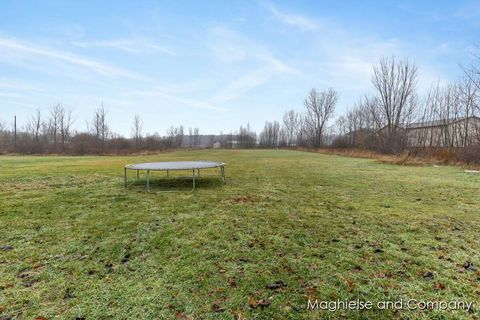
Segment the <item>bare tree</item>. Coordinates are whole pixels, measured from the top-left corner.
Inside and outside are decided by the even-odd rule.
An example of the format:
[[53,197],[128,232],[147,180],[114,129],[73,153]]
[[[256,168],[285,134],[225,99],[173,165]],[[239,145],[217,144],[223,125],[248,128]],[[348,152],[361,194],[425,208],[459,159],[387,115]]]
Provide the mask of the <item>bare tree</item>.
[[459,84],[460,96],[460,102],[462,106],[463,113],[463,117],[466,119],[464,128],[463,129],[463,144],[465,148],[472,140],[477,137],[471,137],[472,133],[476,133],[475,125],[470,123],[471,118],[473,118],[476,114],[478,108],[480,112],[480,88],[478,88],[473,80],[469,76],[464,76]]
[[46,146],[49,142],[51,126],[50,127],[50,122],[49,120],[47,121],[43,121],[41,122],[40,135],[39,135],[41,143]]
[[40,137],[40,132],[42,124],[41,119],[41,114],[40,110],[37,109],[35,113],[31,117],[27,124],[27,130],[32,137],[36,143],[39,143]]
[[417,81],[417,69],[415,65],[407,60],[396,61],[395,57],[381,59],[378,65],[374,66],[372,79],[372,83],[376,91],[376,95],[366,100],[366,105],[374,122],[376,127],[379,128],[380,143],[379,148],[383,151],[396,153],[402,151],[407,145],[407,137],[404,129],[413,120],[418,103],[416,91]]
[[108,137],[110,131],[107,122],[107,112],[104,107],[102,102],[100,107],[95,110],[94,117],[91,124],[90,130],[96,139],[100,140],[101,147],[101,151],[104,152],[105,148],[105,142]]
[[274,148],[278,147],[279,141],[280,125],[278,121],[273,121],[275,122],[266,122],[263,130],[260,134],[260,146],[270,148]]
[[398,130],[403,125],[411,120],[416,103],[417,67],[407,60],[397,62],[393,56],[391,59],[382,59],[378,65],[374,67],[372,79],[372,83],[376,91],[374,110],[372,110],[372,114],[379,127],[386,127],[386,132],[389,134]]
[[479,91],[480,89],[480,65],[479,67],[480,61],[480,53],[479,55],[480,49],[480,45],[476,45],[477,52],[473,54],[474,58],[475,58],[475,62],[471,64],[469,68],[461,68],[465,71],[465,76],[469,78]]
[[297,141],[296,140],[297,132],[299,128],[300,122],[300,115],[294,110],[289,110],[284,114],[283,119],[283,128],[287,147],[295,146]]
[[311,142],[315,139],[312,139],[312,131],[309,125],[308,119],[308,115],[302,114],[299,117],[299,123],[297,133],[296,142],[297,146],[306,147],[312,147],[312,143]]
[[476,87],[468,77],[464,77],[457,83],[440,86],[440,84],[433,85],[427,95],[423,107],[418,114],[418,122],[410,132],[409,135],[410,145],[416,147],[464,148],[473,141],[475,141],[475,112],[474,108],[475,104]]
[[181,147],[183,142],[184,134],[184,129],[183,125],[181,125],[177,128],[177,132],[175,138],[175,145],[179,147]]
[[200,145],[200,137],[199,128],[194,128],[194,133],[193,131],[194,136],[194,140],[193,143],[194,147],[199,147]]
[[132,136],[134,140],[135,148],[136,149],[138,149],[142,139],[143,122],[138,114],[137,113],[134,117],[133,123],[132,126]]
[[199,128],[193,128],[193,130],[190,126],[189,131],[188,140],[188,144],[190,148],[194,147],[198,147],[199,143],[200,143],[199,138],[200,140],[199,132]]
[[250,128],[250,124],[247,124],[245,127],[241,125],[239,129],[237,137],[238,137],[238,147],[241,148],[253,148],[256,144],[256,133]]
[[64,113],[63,107],[61,103],[57,103],[56,105],[51,108],[50,112],[49,127],[49,131],[53,139],[54,150],[56,153],[57,149],[57,146],[59,133],[60,119],[62,116],[63,111]]
[[191,148],[193,145],[193,131],[191,127],[189,127],[188,143],[189,148]]
[[61,141],[62,151],[66,150],[65,149],[65,145],[67,141],[70,136],[70,133],[73,122],[71,109],[67,109],[63,106],[61,106],[59,110],[59,126]]
[[2,151],[8,148],[10,140],[9,134],[6,123],[0,119],[0,151]]
[[331,118],[334,113],[336,104],[338,99],[338,95],[336,91],[331,88],[320,92],[313,88],[309,93],[306,99],[304,100],[304,104],[307,110],[307,122],[314,135],[313,145],[316,150],[322,145],[327,121]]
[[178,127],[171,126],[167,131],[167,137],[168,145],[171,147],[181,147],[182,145],[183,140],[184,136],[184,128],[182,125]]
[[375,148],[377,140],[376,137],[378,129],[375,125],[370,113],[371,106],[373,103],[371,98],[365,97],[357,102],[352,109],[347,110],[345,115],[337,119],[336,126],[336,131],[339,136],[334,142],[334,145],[340,147],[361,148],[363,149],[368,148]]

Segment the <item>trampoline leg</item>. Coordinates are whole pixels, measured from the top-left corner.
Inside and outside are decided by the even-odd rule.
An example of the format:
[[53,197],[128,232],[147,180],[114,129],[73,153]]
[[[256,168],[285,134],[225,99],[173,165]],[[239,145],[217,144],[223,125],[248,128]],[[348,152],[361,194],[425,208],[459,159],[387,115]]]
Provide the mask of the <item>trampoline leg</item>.
[[193,185],[192,191],[196,190],[195,189],[195,169],[192,170]]
[[147,183],[146,181],[147,185],[147,191],[150,192],[150,183],[149,179],[150,177],[149,170],[147,170]]
[[221,176],[224,184],[226,183],[225,176],[224,166],[221,166]]
[[166,170],[166,174],[168,178],[169,176],[169,170]]
[[200,177],[200,171],[201,170],[197,169],[197,177]]
[[137,170],[137,180],[139,180],[139,170]]
[[124,186],[127,187],[127,170],[128,169],[124,168]]

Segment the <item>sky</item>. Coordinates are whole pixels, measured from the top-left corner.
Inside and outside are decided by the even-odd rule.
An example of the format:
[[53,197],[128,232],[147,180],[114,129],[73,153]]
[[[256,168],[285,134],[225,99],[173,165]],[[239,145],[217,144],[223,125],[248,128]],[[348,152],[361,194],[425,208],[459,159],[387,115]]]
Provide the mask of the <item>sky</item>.
[[422,95],[433,83],[454,81],[462,75],[461,66],[472,62],[475,45],[480,43],[480,1],[290,1],[244,0],[138,1],[1,0],[0,5],[0,121],[9,126],[15,115],[22,126],[38,108],[45,118],[52,106],[58,103],[72,109],[75,129],[84,131],[94,112],[103,102],[112,131],[130,137],[133,118],[138,113],[142,119],[144,132],[164,134],[170,126],[199,127],[202,134],[228,133],[247,123],[255,130],[261,130],[265,121],[280,120],[286,110],[304,111],[303,100],[311,88],[323,89],[332,88],[339,92],[336,117],[352,106],[359,98],[372,91],[370,80],[373,66],[383,57],[408,59],[417,65],[419,74],[418,87]]

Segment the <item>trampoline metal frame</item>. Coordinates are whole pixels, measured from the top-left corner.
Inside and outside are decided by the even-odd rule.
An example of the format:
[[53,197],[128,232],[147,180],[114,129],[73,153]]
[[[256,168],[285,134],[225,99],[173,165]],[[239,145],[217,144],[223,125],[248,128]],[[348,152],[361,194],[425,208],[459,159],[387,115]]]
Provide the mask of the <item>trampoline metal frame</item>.
[[[128,164],[124,166],[124,183],[125,189],[127,186],[127,170],[136,170],[137,182],[140,178],[139,171],[146,171],[146,188],[149,193],[150,191],[150,171],[166,171],[167,178],[169,176],[169,171],[179,171],[192,170],[192,193],[195,189],[196,185],[196,177],[198,178],[200,177],[200,168],[176,169],[140,169],[128,168],[134,164]],[[220,168],[220,175],[224,184],[226,183],[225,174],[225,168],[224,170],[225,163],[218,163],[218,165],[210,167],[205,167],[201,168],[201,169]],[[163,192],[174,192],[177,190],[171,190],[169,191],[160,191]],[[197,177],[195,174],[195,170],[197,170]]]

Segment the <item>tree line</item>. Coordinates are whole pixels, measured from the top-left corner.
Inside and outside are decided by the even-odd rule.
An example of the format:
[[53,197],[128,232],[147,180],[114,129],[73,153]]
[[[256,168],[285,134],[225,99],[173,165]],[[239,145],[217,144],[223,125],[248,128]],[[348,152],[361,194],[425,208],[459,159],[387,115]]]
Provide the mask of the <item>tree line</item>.
[[48,113],[42,114],[39,109],[31,116],[23,127],[18,128],[15,120],[13,131],[9,130],[5,124],[0,121],[0,151],[27,154],[58,153],[85,154],[118,153],[161,150],[184,147],[195,148],[204,147],[239,148],[254,148],[301,147],[317,149],[324,145],[324,138],[327,128],[327,124],[333,115],[338,98],[338,93],[331,88],[320,92],[313,88],[304,100],[305,114],[301,114],[291,110],[286,113],[281,124],[277,121],[265,123],[264,129],[258,135],[248,124],[231,133],[208,137],[207,141],[200,136],[199,128],[189,128],[187,134],[183,126],[171,126],[164,135],[144,133],[142,120],[139,114],[134,116],[131,128],[131,136],[126,138],[111,131],[108,121],[108,114],[103,104],[95,110],[91,120],[87,124],[87,131],[76,131],[72,130],[73,123],[72,110],[61,103],[55,105],[49,109]]
[[111,131],[108,121],[108,114],[103,105],[96,109],[85,131],[73,131],[72,109],[60,103],[54,105],[46,114],[36,111],[21,128],[17,128],[16,118],[13,128],[8,128],[4,122],[0,122],[0,152],[93,154],[101,153],[151,151],[182,147],[263,148],[276,148],[280,147],[316,149],[328,147],[339,148],[368,149],[386,153],[399,153],[430,148],[445,148],[473,152],[480,156],[480,118],[480,70],[476,63],[463,68],[463,75],[457,82],[446,84],[434,83],[425,98],[418,94],[418,68],[412,61],[392,57],[382,59],[372,68],[371,83],[371,92],[360,98],[357,103],[333,121],[339,96],[338,92],[332,88],[320,90],[312,88],[303,100],[303,111],[287,110],[280,121],[267,121],[259,134],[246,125],[233,132],[210,137],[206,141],[197,128],[189,128],[187,133],[183,126],[171,126],[164,135],[144,133],[142,119],[138,114],[133,117],[131,137],[126,138]]
[[407,60],[398,61],[393,58],[381,60],[375,68],[372,76],[373,94],[361,98],[354,107],[336,120],[336,129],[340,136],[333,144],[338,147],[372,149],[389,153],[400,153],[406,150],[415,150],[429,148],[466,149],[477,148],[480,144],[480,122],[478,117],[480,112],[480,75],[478,69],[473,65],[468,68],[464,68],[464,74],[457,82],[446,84],[434,83],[425,97],[420,97],[417,88],[418,71],[415,65]]
[[[118,153],[135,152],[145,150],[154,151],[181,147],[185,135],[183,126],[172,126],[167,130],[165,135],[143,133],[143,122],[138,114],[134,116],[132,123],[132,134],[130,138],[124,137],[112,131],[108,122],[108,113],[103,104],[94,111],[92,118],[87,124],[87,131],[76,131],[72,130],[73,124],[72,110],[61,103],[57,103],[44,115],[39,109],[29,118],[24,126],[17,128],[17,122],[15,117],[13,128],[9,129],[4,122],[0,122],[0,152],[12,152],[26,154],[53,154],[62,153],[79,155],[84,154]],[[199,128],[189,129],[190,147],[194,147],[198,144]]]
[[333,124],[328,123],[334,112],[338,96],[336,91],[332,89],[321,91],[311,90],[304,101],[305,113],[298,113],[293,110],[288,111],[284,114],[282,124],[277,121],[267,122],[260,136],[260,145],[264,147],[301,147],[317,149],[323,147],[350,149],[367,149],[384,153],[399,154],[407,152],[412,156],[431,150],[447,150],[458,155],[461,160],[480,162],[480,68],[475,64],[463,68],[463,74],[458,81],[446,84],[435,83],[423,98],[418,92],[418,67],[407,59],[400,60],[392,57],[382,59],[373,67],[371,79],[371,92],[360,98],[357,103],[343,114],[337,117]]

